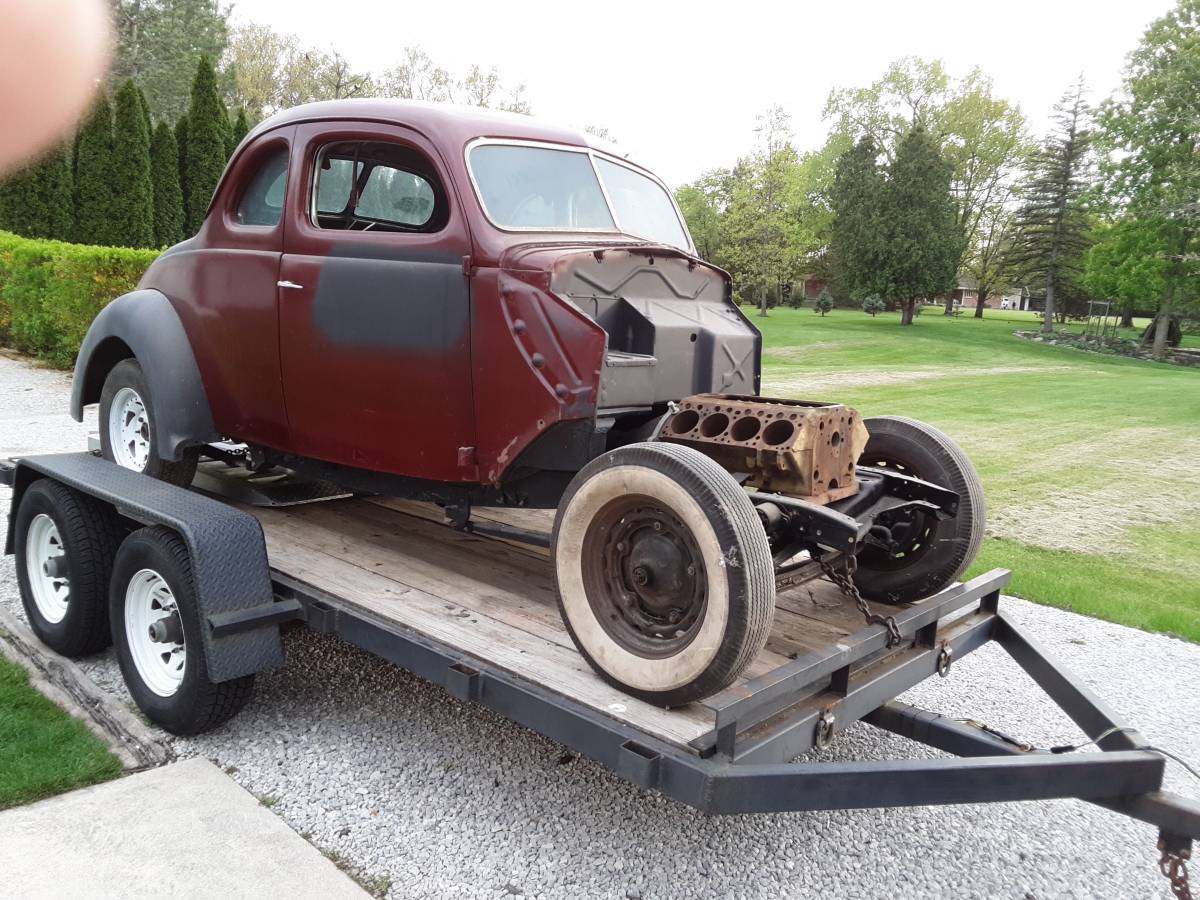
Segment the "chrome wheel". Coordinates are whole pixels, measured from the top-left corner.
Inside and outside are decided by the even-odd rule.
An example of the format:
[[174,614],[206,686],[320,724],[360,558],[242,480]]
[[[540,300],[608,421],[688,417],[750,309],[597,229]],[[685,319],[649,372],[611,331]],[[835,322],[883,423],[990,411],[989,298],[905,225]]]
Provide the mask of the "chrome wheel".
[[128,583],[125,594],[125,632],[132,660],[143,683],[158,696],[169,697],[177,692],[185,674],[187,653],[180,614],[174,594],[165,579],[156,570],[145,568],[135,573]]
[[148,412],[141,396],[133,388],[125,387],[119,390],[111,404],[107,426],[110,445],[116,464],[137,471],[144,471],[149,460],[150,446],[150,421]]
[[62,621],[67,612],[70,595],[70,587],[67,569],[67,558],[58,528],[51,516],[39,513],[31,522],[27,534],[25,549],[26,555],[26,566],[31,594],[38,611],[49,623],[56,624]]

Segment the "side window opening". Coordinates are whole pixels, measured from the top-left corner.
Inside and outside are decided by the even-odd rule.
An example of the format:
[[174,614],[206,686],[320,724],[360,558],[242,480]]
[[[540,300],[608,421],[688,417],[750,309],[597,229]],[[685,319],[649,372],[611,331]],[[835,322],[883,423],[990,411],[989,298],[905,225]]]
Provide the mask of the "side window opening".
[[318,156],[312,211],[314,223],[319,227],[336,230],[365,230],[426,233],[441,230],[448,217],[448,203],[433,168],[420,152],[400,144],[359,141],[330,144],[322,148]]
[[281,145],[263,160],[243,191],[236,210],[236,219],[240,225],[275,227],[281,219],[284,202],[289,149]]

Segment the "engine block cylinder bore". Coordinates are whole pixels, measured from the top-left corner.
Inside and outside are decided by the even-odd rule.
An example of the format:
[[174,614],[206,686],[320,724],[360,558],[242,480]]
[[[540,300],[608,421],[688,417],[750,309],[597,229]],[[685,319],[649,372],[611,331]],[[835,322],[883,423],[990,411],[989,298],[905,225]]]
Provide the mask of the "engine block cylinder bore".
[[867,439],[867,430],[858,411],[844,405],[792,400],[777,400],[737,395],[702,394],[684,399],[659,436],[659,440],[687,444],[715,459],[731,472],[747,474],[745,485],[825,504],[857,493],[856,465]]

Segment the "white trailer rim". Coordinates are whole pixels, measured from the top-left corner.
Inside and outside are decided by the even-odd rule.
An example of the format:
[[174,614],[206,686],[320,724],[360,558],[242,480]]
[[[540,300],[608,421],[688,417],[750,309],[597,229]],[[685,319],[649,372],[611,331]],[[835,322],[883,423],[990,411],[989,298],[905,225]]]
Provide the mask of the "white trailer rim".
[[61,622],[67,614],[70,596],[70,585],[66,570],[66,554],[58,528],[50,515],[42,513],[35,516],[31,522],[27,533],[25,545],[27,574],[34,604],[40,615],[53,625]]
[[[177,692],[185,675],[187,654],[185,642],[162,642],[151,637],[151,627],[161,620],[180,616],[175,597],[167,581],[156,571],[147,568],[139,570],[130,580],[125,591],[125,631],[131,657],[143,683],[158,696],[169,697]],[[179,637],[183,636],[180,624]]]
[[149,460],[150,444],[150,422],[146,407],[140,395],[133,388],[125,387],[119,390],[111,404],[107,426],[110,444],[115,462],[120,466],[138,471],[144,471]]

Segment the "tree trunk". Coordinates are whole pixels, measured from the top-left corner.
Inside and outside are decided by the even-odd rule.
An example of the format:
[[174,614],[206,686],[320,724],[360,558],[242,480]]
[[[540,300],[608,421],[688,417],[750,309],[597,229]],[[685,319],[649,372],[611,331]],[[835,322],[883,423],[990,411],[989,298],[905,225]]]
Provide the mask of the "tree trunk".
[[759,304],[760,309],[759,313],[760,317],[768,317],[768,297],[765,283],[762,283],[759,288],[760,301]]
[[981,287],[977,295],[976,307],[974,313],[974,317],[980,319],[984,318],[984,310],[988,292]]
[[953,316],[954,299],[954,295],[952,291],[947,297],[944,308],[944,315],[949,316]]
[[1152,355],[1154,359],[1162,359],[1166,357],[1167,342],[1170,330],[1172,308],[1175,289],[1174,280],[1169,278],[1164,288],[1159,310],[1155,322]]
[[1121,313],[1120,328],[1134,328],[1132,306],[1126,306],[1121,309]]
[[901,302],[902,307],[901,326],[912,326],[914,315],[915,299],[909,299]]
[[1044,313],[1043,323],[1041,331],[1044,333],[1052,333],[1054,329],[1054,285],[1052,276],[1047,276]]

